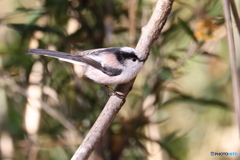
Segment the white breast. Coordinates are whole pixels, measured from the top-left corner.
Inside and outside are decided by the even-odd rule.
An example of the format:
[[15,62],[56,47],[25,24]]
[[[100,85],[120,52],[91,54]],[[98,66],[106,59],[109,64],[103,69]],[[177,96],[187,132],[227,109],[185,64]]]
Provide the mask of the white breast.
[[132,79],[128,80],[130,79],[125,79],[121,74],[117,76],[109,76],[105,74],[101,71],[97,69],[93,68],[95,67],[88,66],[86,70],[85,75],[86,76],[90,79],[98,83],[103,84],[109,85],[110,84],[118,84],[125,83],[131,80]]

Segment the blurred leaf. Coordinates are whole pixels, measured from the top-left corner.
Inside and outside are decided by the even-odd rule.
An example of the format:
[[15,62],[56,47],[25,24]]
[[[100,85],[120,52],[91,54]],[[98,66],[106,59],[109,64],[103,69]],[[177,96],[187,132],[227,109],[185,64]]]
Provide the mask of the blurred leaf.
[[166,67],[163,67],[159,74],[159,77],[164,80],[168,80],[174,78],[172,76],[172,72],[170,68]]
[[177,135],[178,131],[176,131],[163,138],[162,139],[160,143],[162,145],[168,143],[170,141],[171,141],[176,138],[176,133]]
[[178,17],[178,21],[181,26],[187,34],[188,35],[197,43],[198,43],[198,41],[194,35],[194,33],[191,28],[190,28],[188,23],[184,21],[179,18]]
[[13,12],[11,13],[17,12],[15,11],[25,12],[29,13],[27,12],[36,13],[41,13],[45,10],[44,9],[40,7],[41,8],[38,8],[34,9],[30,8],[18,7],[20,8],[15,8],[17,9]]
[[139,137],[136,137],[135,141],[136,139],[136,146],[137,146],[143,151],[146,153],[148,153],[147,148],[146,150],[146,146],[145,146],[139,141]]
[[179,8],[177,9],[172,11],[168,18],[169,20],[173,20],[177,17],[178,17],[179,12],[183,10],[183,8]]
[[223,25],[225,22],[225,20],[223,16],[219,16],[219,17],[214,18],[214,24],[219,25]]
[[219,12],[220,14],[222,9],[222,5],[221,1],[217,0],[213,0],[209,1],[205,1],[202,3],[204,3],[202,7],[202,10],[203,8],[205,14],[210,14],[208,15],[214,16],[219,15]]
[[171,54],[171,55],[164,57],[175,62],[177,62],[177,61],[179,58],[179,56],[175,54]]
[[169,43],[169,41],[173,41],[178,39],[181,35],[181,37],[184,36],[180,34],[182,33],[181,30],[182,32],[180,25],[181,24],[177,24],[173,23],[166,31],[162,32],[160,36],[163,37],[164,37],[161,43],[162,47],[163,46]]
[[177,160],[184,160],[187,155],[188,150],[188,146],[186,140],[187,142],[186,136],[188,132],[180,137],[177,137],[177,133],[180,131],[176,131],[174,132],[173,132],[159,141],[157,141],[161,146],[162,148],[166,150],[171,157]]
[[60,160],[67,160],[68,158],[68,156],[65,150],[61,147],[54,147],[56,148],[52,148],[51,155],[51,159],[53,160],[57,160],[55,159]]
[[176,97],[169,100],[162,104],[163,106],[170,105],[168,104],[179,102],[192,103],[202,106],[207,107],[205,106],[217,107],[215,106],[220,107],[228,110],[230,109],[227,103],[221,101],[216,99],[212,99],[196,98],[192,97],[183,93],[181,93],[177,91],[174,92],[179,94],[180,95]]
[[210,57],[214,57],[220,59],[221,57],[219,55],[210,53],[205,51],[203,52],[202,52],[199,54],[205,56]]
[[14,29],[20,32],[28,32],[29,34],[34,32],[35,31],[40,31],[50,33],[54,33],[62,37],[66,37],[65,36],[62,32],[63,31],[61,31],[55,27],[48,26],[44,27],[40,27],[36,25],[19,24],[18,24],[10,24],[6,25],[9,26],[9,27]]
[[177,156],[176,155],[173,151],[174,150],[170,147],[172,146],[169,146],[169,142],[174,140],[176,137],[176,135],[178,131],[174,132],[165,137],[160,141],[157,141],[157,144],[158,142],[160,146],[167,151],[168,154],[173,158],[177,160],[181,159]]

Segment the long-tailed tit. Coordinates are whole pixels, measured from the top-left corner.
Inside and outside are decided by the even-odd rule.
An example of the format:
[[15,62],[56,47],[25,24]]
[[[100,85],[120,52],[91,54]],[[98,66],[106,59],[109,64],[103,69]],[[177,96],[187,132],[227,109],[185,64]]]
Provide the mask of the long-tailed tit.
[[107,48],[88,50],[82,52],[78,52],[75,54],[70,54],[62,52],[53,51],[42,49],[30,49],[27,54],[35,54],[48,56],[57,58],[60,60],[78,64],[83,66],[85,71],[84,75],[98,83],[106,85],[113,84],[120,84],[128,82],[134,78],[138,73],[142,67],[146,59],[140,59],[140,53],[136,50],[132,48],[128,47],[114,47],[112,48]]

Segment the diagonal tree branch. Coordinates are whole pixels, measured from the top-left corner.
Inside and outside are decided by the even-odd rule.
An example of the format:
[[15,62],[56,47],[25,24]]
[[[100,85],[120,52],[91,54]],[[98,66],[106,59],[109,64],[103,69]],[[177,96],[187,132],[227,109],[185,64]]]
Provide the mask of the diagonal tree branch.
[[[80,146],[73,156],[71,160],[86,160],[90,155],[98,143],[101,141],[103,136],[118,112],[121,108],[125,101],[115,96],[111,96],[108,101],[100,115]],[[151,17],[147,25],[142,28],[142,34],[140,38],[136,48],[141,54],[141,58],[145,58],[148,57],[151,45],[158,37],[164,25],[171,10],[172,5],[174,0],[158,0],[158,1]],[[124,84],[116,85],[118,86],[114,90],[125,97],[131,90],[135,79],[134,79],[128,83]]]

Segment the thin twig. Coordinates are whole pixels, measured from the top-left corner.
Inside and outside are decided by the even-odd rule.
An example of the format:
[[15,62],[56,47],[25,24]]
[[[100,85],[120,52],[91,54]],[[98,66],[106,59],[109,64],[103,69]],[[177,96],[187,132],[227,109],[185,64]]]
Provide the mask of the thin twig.
[[237,9],[234,1],[233,0],[229,0],[231,7],[233,15],[234,18],[236,23],[239,35],[240,35],[240,21]]
[[240,106],[240,98],[239,83],[237,70],[236,63],[236,56],[234,40],[232,26],[231,22],[231,18],[229,6],[229,1],[227,0],[222,0],[224,12],[225,20],[226,25],[227,29],[228,42],[230,54],[230,61],[232,80],[232,85],[234,100],[235,111],[236,111],[238,122],[238,126],[239,132],[240,134],[240,126],[239,128],[240,122],[240,116],[239,112]]
[[[123,100],[115,96],[111,96],[108,101],[100,115],[93,126],[84,140],[81,145],[75,153],[71,160],[86,160],[90,155],[96,146],[102,139],[103,136],[118,112],[121,108],[124,103]],[[141,58],[146,58],[148,55],[152,44],[158,37],[164,25],[171,10],[172,4],[174,0],[158,0],[158,1],[151,17],[147,25],[142,28],[142,34],[136,48],[141,54]],[[122,94],[125,98],[129,92],[130,92],[135,79],[134,79],[128,83],[119,85],[115,89],[115,91]]]

